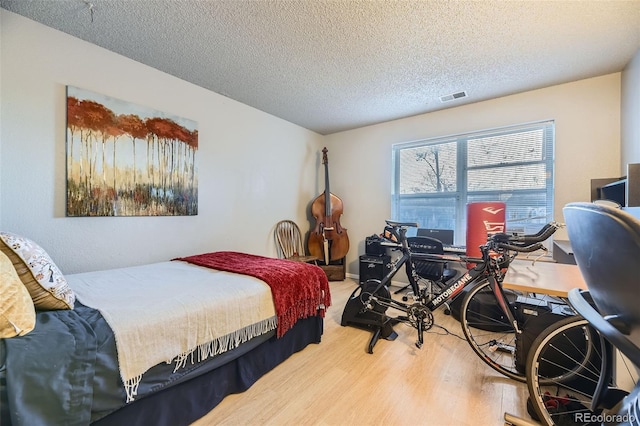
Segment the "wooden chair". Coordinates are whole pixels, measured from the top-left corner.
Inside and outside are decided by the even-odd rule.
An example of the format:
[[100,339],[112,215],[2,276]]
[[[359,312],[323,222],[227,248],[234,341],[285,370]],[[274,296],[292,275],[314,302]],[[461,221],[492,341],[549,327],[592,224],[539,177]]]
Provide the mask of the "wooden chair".
[[296,223],[290,220],[284,220],[277,223],[274,231],[276,243],[279,253],[279,257],[294,261],[317,264],[318,258],[314,256],[309,256],[307,255],[304,247],[300,230]]

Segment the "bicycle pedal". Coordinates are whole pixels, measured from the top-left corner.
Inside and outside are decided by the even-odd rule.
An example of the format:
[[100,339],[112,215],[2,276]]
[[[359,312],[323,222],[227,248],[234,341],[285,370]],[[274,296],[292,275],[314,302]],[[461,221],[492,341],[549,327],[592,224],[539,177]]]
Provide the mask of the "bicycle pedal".
[[490,350],[495,351],[509,353],[513,354],[514,352],[514,348],[513,346],[502,343],[497,342],[493,342],[493,343],[489,345]]

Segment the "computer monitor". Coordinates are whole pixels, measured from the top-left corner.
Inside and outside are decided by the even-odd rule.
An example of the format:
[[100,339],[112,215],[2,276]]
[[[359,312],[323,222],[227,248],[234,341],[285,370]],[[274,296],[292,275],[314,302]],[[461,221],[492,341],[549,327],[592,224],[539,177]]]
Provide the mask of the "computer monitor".
[[622,206],[626,206],[626,179],[610,183],[599,188],[599,200],[608,200],[613,201],[617,203]]
[[435,238],[441,241],[445,245],[454,245],[454,231],[452,230],[435,229],[423,228],[418,228],[417,232],[417,236],[421,236]]

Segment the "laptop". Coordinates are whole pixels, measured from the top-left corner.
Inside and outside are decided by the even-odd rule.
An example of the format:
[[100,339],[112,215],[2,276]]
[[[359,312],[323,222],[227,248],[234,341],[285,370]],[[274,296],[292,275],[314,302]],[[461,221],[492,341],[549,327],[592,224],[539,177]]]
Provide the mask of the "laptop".
[[435,229],[423,228],[418,228],[417,232],[417,236],[428,237],[434,238],[439,240],[445,245],[453,245],[454,241],[454,231],[452,230]]

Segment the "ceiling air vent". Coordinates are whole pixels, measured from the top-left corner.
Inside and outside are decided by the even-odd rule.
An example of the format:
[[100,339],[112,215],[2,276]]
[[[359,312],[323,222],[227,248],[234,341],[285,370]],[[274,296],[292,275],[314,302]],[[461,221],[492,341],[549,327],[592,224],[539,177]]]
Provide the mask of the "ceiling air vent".
[[459,92],[443,96],[440,97],[440,101],[443,103],[466,97],[467,97],[467,95],[466,91],[463,91]]

